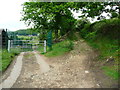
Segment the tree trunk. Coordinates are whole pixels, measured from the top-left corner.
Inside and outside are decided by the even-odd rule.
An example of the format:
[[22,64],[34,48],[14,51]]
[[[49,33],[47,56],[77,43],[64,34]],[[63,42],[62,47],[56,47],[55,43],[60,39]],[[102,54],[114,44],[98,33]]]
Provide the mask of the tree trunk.
[[54,13],[56,14],[55,19],[55,38],[57,41],[58,37],[58,33],[59,27],[60,17],[60,13]]
[[58,39],[58,29],[56,29],[55,32],[55,39]]

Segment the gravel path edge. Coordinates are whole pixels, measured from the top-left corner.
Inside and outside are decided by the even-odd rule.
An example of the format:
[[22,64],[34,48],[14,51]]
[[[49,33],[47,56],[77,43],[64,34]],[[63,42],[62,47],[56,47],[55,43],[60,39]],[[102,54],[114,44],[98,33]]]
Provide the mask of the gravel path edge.
[[24,53],[23,51],[17,58],[16,62],[8,78],[1,83],[0,86],[0,90],[3,88],[11,88],[16,81],[20,74],[22,69],[22,61]]

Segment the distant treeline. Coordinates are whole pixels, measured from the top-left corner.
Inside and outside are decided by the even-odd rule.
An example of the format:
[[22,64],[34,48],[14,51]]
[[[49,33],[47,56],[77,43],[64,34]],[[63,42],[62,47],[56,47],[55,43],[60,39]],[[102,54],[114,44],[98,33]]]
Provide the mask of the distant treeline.
[[15,35],[21,35],[26,36],[31,35],[36,36],[37,34],[37,32],[32,31],[34,30],[28,29],[20,29],[22,30],[18,30],[13,32],[14,31],[9,31],[8,34],[10,36],[15,36],[13,35],[17,36]]

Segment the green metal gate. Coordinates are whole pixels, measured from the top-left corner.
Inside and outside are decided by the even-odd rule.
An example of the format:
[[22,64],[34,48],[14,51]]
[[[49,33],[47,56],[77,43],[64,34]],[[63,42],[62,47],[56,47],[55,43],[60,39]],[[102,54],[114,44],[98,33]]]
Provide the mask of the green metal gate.
[[40,44],[43,45],[44,49],[43,47],[45,53],[46,51],[46,40],[42,41],[38,41],[37,43],[32,42],[34,43],[31,42],[34,40],[8,40],[8,51],[10,52],[11,49],[21,49],[21,51],[30,51],[35,50],[40,47],[38,47]]

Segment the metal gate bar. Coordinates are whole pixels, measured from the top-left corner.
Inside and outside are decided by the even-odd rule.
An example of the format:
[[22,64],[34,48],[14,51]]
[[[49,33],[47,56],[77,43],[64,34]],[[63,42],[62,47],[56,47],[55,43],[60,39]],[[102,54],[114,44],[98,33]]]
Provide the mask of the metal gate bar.
[[[10,49],[13,48],[19,48],[23,49],[27,48],[30,49],[28,48],[33,49],[34,44],[36,46],[42,44],[43,44],[44,48],[44,53],[46,53],[46,40],[42,41],[40,41],[37,43],[28,43],[33,40],[8,40],[8,50],[10,53]],[[20,43],[21,41],[21,45]],[[18,44],[18,42],[19,42],[19,43]]]

